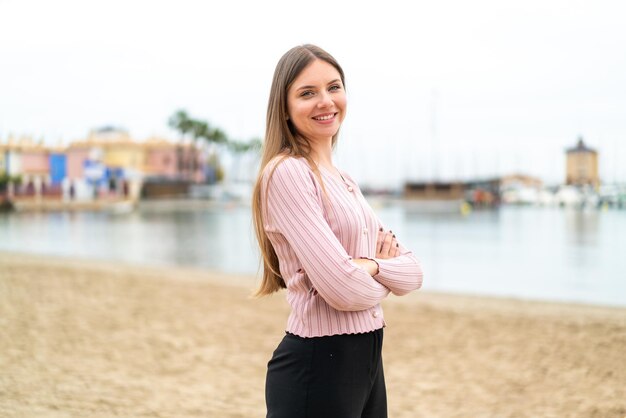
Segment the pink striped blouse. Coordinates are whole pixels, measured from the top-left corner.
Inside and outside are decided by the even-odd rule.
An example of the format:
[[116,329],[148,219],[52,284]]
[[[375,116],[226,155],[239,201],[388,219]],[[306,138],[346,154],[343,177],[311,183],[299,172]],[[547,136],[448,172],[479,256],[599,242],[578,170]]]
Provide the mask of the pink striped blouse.
[[[287,322],[287,331],[302,337],[310,337],[367,332],[382,328],[385,324],[380,303],[390,292],[400,296],[421,287],[423,275],[420,264],[411,252],[400,244],[400,256],[388,259],[375,259],[377,232],[382,225],[366,201],[356,183],[342,170],[343,181],[321,166],[320,171],[326,192],[304,158],[289,157],[278,163],[281,157],[276,157],[264,170],[262,181],[262,194],[264,227],[279,259],[281,275],[287,286],[287,299],[292,309]],[[361,257],[374,259],[379,265],[379,272],[373,277],[351,260]],[[276,168],[270,179],[269,174],[276,164]]]

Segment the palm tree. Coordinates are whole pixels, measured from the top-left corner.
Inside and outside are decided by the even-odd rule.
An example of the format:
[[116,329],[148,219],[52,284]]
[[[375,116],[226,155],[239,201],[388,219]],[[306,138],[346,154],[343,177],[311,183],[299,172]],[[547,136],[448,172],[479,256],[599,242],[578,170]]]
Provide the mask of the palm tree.
[[[243,142],[230,140],[227,134],[219,128],[214,128],[206,121],[192,118],[183,110],[177,110],[169,119],[168,123],[170,127],[180,132],[183,137],[189,133],[194,141],[203,140],[210,144],[214,144],[227,147],[225,148],[234,154],[234,171],[238,172],[241,156],[253,151],[256,152],[261,149],[261,139],[255,138],[247,142]],[[211,165],[215,164],[214,168],[219,171],[218,163],[215,161]]]
[[168,125],[172,128],[179,131],[183,137],[188,133],[193,130],[194,122],[187,114],[184,110],[178,110],[170,117],[168,121]]

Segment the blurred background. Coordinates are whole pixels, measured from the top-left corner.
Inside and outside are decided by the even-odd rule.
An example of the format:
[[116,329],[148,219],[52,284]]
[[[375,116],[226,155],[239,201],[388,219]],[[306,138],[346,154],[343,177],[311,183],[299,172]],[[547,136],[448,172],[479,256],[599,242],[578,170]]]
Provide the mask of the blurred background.
[[0,1],[0,250],[144,264],[208,268],[231,273],[257,274],[259,263],[252,230],[249,199],[258,164],[268,94],[275,63],[289,47],[312,42],[331,52],[345,69],[349,110],[336,151],[335,164],[354,176],[379,216],[423,262],[426,277],[424,288],[429,290],[621,306],[626,306],[625,257],[626,227],[626,30],[622,22],[626,6],[618,1],[339,2],[247,1]]

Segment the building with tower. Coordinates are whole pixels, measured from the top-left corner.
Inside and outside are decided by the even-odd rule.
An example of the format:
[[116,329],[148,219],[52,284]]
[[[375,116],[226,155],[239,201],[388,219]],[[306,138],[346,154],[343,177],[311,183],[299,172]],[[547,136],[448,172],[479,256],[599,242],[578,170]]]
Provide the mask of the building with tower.
[[585,144],[582,137],[579,137],[576,147],[566,149],[566,184],[577,186],[590,186],[597,190],[600,184],[598,165],[598,152]]

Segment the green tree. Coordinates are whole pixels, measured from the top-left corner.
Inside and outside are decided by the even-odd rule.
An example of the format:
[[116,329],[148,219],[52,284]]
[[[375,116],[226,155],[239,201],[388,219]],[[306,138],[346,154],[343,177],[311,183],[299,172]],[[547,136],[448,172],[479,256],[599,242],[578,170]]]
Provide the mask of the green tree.
[[4,191],[7,187],[10,182],[14,183],[16,185],[20,185],[22,180],[21,176],[11,176],[5,173],[0,173],[0,191]]
[[[231,140],[224,130],[216,127],[212,127],[210,123],[199,119],[195,119],[189,116],[186,111],[181,109],[175,112],[168,120],[168,125],[175,130],[181,133],[182,136],[190,135],[194,141],[202,140],[210,144],[225,146],[228,151],[234,153],[234,167],[236,172],[239,168],[241,156],[249,152],[259,152],[262,143],[260,138],[254,138],[246,142]],[[217,171],[221,170],[219,163],[215,157],[206,162]]]
[[182,136],[184,136],[189,133],[193,131],[193,121],[187,114],[184,110],[178,110],[170,117],[168,121],[168,125],[172,128],[180,132]]

